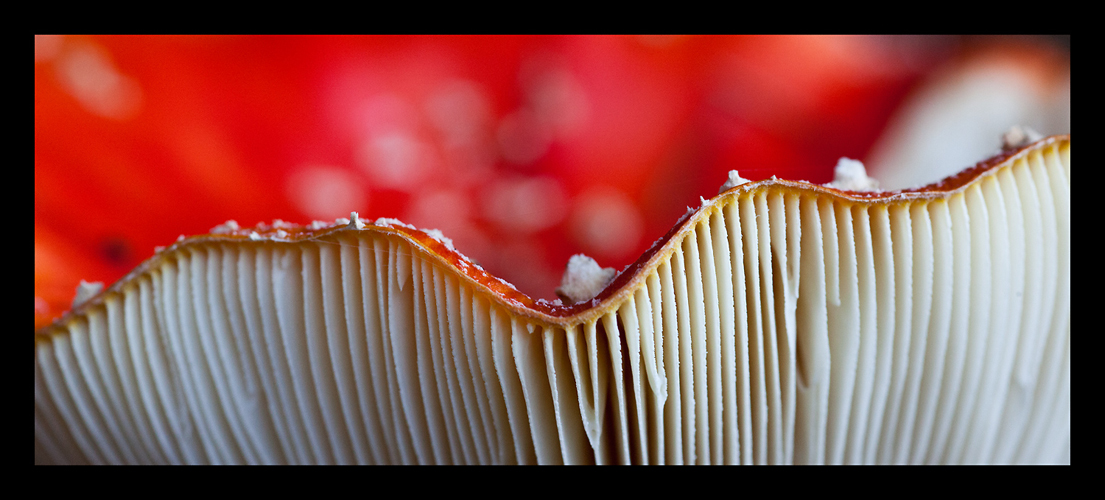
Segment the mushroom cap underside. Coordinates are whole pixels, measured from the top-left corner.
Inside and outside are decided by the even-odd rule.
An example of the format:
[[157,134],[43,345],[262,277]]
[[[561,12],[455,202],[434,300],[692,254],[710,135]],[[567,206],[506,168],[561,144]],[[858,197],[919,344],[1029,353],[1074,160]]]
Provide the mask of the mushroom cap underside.
[[154,256],[139,268],[36,335],[36,462],[149,463],[886,463],[1069,462],[1069,135],[1011,150],[928,187],[896,192],[853,192],[777,179],[742,184],[702,203],[590,301],[567,306],[531,299],[454,250],[446,238],[387,219],[368,225],[357,218],[317,227],[276,224],[184,239]]

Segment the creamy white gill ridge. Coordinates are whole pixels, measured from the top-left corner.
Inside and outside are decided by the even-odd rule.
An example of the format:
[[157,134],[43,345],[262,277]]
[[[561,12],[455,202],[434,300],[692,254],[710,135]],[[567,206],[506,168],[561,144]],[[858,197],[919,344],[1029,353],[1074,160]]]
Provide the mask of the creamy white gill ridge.
[[35,336],[35,463],[96,464],[337,464],[806,464],[1070,463],[1070,140],[1062,135],[1024,146],[924,189],[901,192],[852,192],[782,180],[742,183],[704,203],[592,300],[570,306],[532,300],[452,250],[443,237],[387,221],[241,228],[229,223],[214,234],[181,240]]

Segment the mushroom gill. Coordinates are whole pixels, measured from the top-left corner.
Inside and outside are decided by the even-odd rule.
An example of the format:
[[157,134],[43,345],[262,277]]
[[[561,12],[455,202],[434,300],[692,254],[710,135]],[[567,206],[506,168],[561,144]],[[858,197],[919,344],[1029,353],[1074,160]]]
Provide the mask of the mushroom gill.
[[1070,463],[1070,140],[1060,135],[1006,153],[926,188],[893,192],[856,192],[782,180],[742,183],[705,202],[594,298],[571,306],[531,299],[454,251],[446,238],[386,219],[367,225],[356,218],[331,225],[234,227],[180,241],[35,335],[35,463],[407,463],[672,464],[889,463]]

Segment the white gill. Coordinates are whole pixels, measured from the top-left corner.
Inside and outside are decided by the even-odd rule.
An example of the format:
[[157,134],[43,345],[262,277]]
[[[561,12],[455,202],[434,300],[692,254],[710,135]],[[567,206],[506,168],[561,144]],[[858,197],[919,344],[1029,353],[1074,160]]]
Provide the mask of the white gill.
[[867,204],[794,191],[752,189],[711,205],[630,294],[597,318],[559,326],[530,321],[398,236],[369,231],[339,233],[338,237],[297,243],[262,241],[190,245],[35,342],[35,463],[398,463],[683,464],[744,463],[1037,463],[1070,462],[1070,142],[1034,152],[945,198]]

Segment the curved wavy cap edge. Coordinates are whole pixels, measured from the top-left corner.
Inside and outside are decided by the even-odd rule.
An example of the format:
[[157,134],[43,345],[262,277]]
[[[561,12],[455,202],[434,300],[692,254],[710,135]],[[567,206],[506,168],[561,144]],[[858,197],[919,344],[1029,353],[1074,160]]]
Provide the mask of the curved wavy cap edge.
[[163,248],[115,283],[93,296],[86,296],[74,301],[74,307],[50,324],[38,330],[35,335],[47,334],[92,307],[102,306],[105,296],[120,292],[128,283],[186,249],[215,242],[266,242],[280,244],[291,244],[309,241],[324,241],[363,231],[400,238],[439,262],[449,267],[501,305],[540,324],[565,326],[593,320],[614,309],[643,284],[643,278],[671,254],[690,230],[709,216],[747,193],[770,192],[820,196],[846,203],[870,205],[895,205],[914,201],[946,198],[959,192],[1034,152],[1053,146],[1069,148],[1070,134],[1045,137],[1029,143],[1011,143],[1006,139],[1003,151],[953,175],[925,186],[895,191],[864,190],[856,191],[837,189],[831,182],[824,185],[775,178],[737,183],[732,187],[728,181],[719,194],[687,212],[675,225],[648,250],[621,272],[590,300],[568,305],[532,298],[514,288],[512,284],[487,272],[483,268],[453,247],[451,240],[435,229],[423,230],[395,219],[382,218],[366,223],[354,211],[349,218],[340,218],[332,223],[316,221],[306,226],[277,221],[241,229],[234,220],[214,228],[210,234],[182,237],[170,247]]

